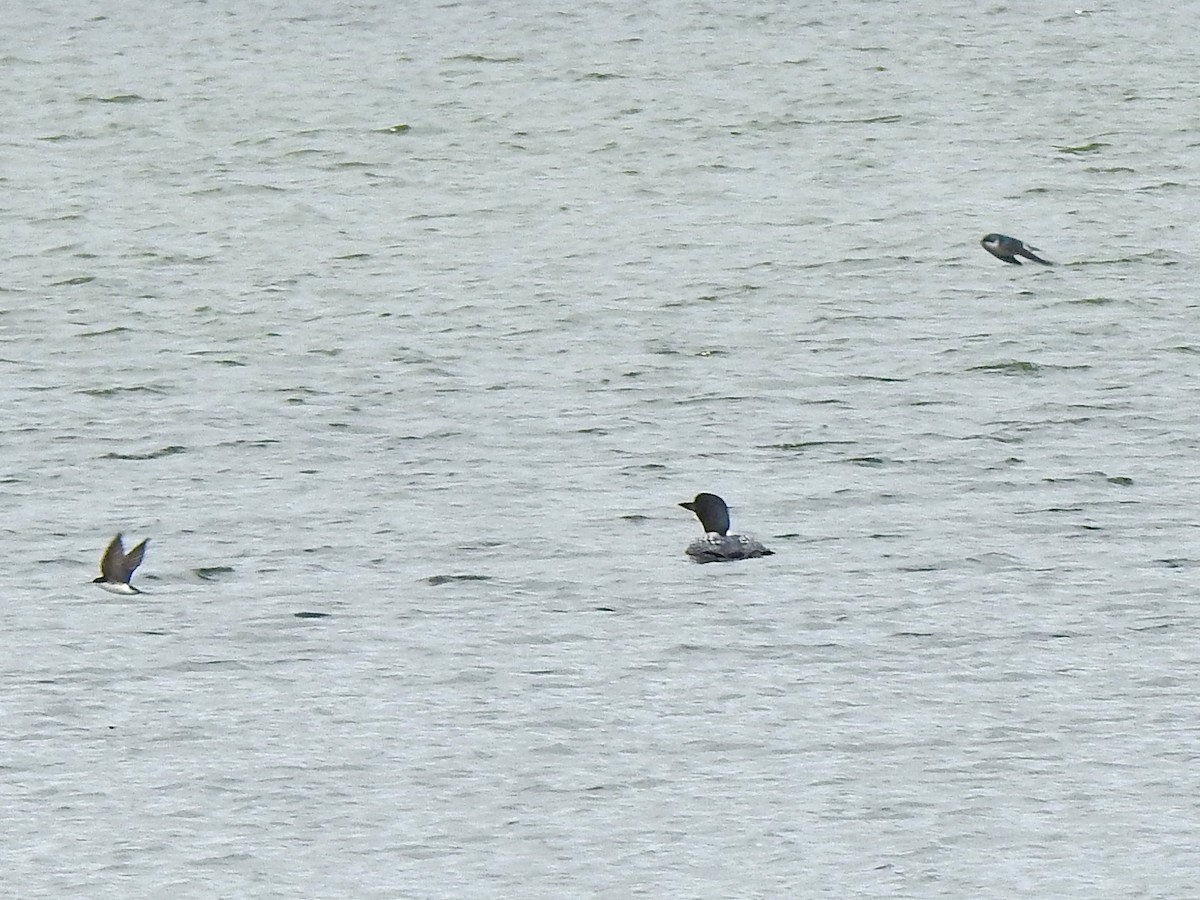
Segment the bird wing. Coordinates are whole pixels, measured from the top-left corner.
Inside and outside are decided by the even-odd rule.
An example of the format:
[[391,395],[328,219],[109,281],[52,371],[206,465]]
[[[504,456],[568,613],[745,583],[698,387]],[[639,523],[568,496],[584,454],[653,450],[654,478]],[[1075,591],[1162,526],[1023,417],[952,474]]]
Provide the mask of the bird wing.
[[101,573],[104,578],[111,580],[118,575],[125,558],[122,539],[122,535],[117,533],[106,548],[100,563]]
[[124,556],[123,563],[123,576],[126,583],[141,563],[143,559],[148,539],[146,539],[134,547]]
[[1031,248],[1026,245],[1020,252],[1022,256],[1044,265],[1053,265],[1050,261],[1044,259],[1036,255],[1029,250],[1036,250],[1039,248]]

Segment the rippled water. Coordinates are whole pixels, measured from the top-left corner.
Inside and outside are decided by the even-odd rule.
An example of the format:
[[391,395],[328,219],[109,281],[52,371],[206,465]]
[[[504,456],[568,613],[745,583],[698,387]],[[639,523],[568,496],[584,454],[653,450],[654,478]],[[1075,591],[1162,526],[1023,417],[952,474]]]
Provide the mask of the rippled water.
[[[0,446],[8,562],[0,739],[8,893],[22,897],[930,896],[1187,897],[1198,880],[1196,441],[1195,3],[1160,11],[883,4],[432,5],[180,3],[22,7],[0,39],[5,266],[0,281],[0,399],[10,422]],[[696,567],[681,554],[698,524],[675,504],[705,489],[730,499],[735,524],[776,549],[769,559]],[[87,584],[114,531],[151,542],[136,598],[112,597]],[[977,245],[986,231],[1017,234],[1059,265],[1005,267]]]

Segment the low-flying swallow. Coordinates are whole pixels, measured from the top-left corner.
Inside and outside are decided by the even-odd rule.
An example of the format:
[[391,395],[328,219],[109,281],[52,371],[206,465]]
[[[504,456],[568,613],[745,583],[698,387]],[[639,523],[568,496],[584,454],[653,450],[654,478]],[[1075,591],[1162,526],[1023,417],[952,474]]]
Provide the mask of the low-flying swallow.
[[130,584],[131,576],[142,562],[148,540],[144,540],[132,548],[128,553],[124,552],[122,535],[118,532],[109,544],[102,557],[100,565],[101,575],[94,579],[92,583],[111,593],[128,595],[142,593]]
[[990,253],[997,258],[1007,263],[1021,265],[1020,261],[1015,257],[1020,256],[1044,265],[1053,265],[1053,263],[1036,255],[1032,251],[1039,248],[1025,245],[1021,240],[1006,235],[991,233],[982,238],[981,245]]

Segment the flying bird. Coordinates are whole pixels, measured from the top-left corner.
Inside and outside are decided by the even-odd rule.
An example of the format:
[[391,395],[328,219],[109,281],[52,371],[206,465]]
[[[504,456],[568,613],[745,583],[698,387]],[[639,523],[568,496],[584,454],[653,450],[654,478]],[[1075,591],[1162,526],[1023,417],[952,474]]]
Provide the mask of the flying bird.
[[91,581],[110,593],[127,595],[143,593],[130,584],[131,576],[143,560],[148,539],[144,540],[125,554],[121,534],[117,533],[107,547],[100,562],[101,575]]
[[1021,265],[1020,261],[1015,257],[1020,256],[1047,266],[1053,265],[1053,263],[1036,255],[1032,251],[1039,248],[1025,245],[1020,239],[996,233],[990,233],[981,239],[982,247],[997,258],[1007,263]]

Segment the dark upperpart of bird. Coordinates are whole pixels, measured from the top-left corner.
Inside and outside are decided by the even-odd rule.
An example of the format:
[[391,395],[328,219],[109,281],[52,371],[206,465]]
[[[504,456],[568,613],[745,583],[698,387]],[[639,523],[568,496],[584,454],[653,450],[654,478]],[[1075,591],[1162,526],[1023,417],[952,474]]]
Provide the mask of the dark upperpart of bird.
[[685,550],[685,554],[699,563],[730,561],[773,555],[773,551],[767,548],[758,540],[747,535],[729,533],[730,521],[727,504],[722,498],[714,494],[701,492],[692,501],[682,502],[678,505],[695,513],[705,531],[703,536],[692,541]]

